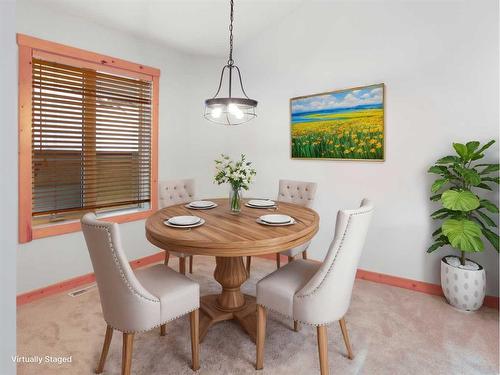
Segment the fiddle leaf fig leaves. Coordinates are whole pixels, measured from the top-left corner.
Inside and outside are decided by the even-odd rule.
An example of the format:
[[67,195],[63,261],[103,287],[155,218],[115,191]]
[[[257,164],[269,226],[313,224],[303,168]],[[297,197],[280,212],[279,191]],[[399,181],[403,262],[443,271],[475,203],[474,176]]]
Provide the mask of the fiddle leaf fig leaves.
[[487,225],[495,227],[497,226],[495,222],[488,216],[486,214],[479,210],[476,211],[487,224]]
[[482,181],[491,182],[498,184],[500,184],[500,178],[498,177],[482,177]]
[[496,250],[498,253],[499,251],[499,235],[490,230],[486,228],[482,228],[482,233],[486,238],[493,246]]
[[442,229],[443,233],[448,239],[453,247],[460,249],[461,251],[474,252],[479,252],[483,250],[484,246],[480,237],[482,233],[479,225],[473,221],[466,219],[448,219],[443,222]]
[[439,201],[441,198],[441,194],[437,194],[430,197],[431,202],[432,201]]
[[488,142],[480,148],[477,152],[479,154],[483,153],[483,151],[484,151],[489,148],[489,147],[495,143],[495,140],[491,140]]
[[479,147],[480,143],[481,142],[475,141],[471,141],[466,143],[466,147],[469,154],[471,154]]
[[445,178],[443,179],[439,179],[435,181],[431,187],[431,191],[434,193],[435,193],[441,189],[449,180]]
[[486,199],[481,199],[480,202],[480,207],[486,208],[489,212],[494,213],[499,213],[499,210],[497,206],[488,200]]
[[481,176],[474,169],[470,169],[459,166],[458,166],[454,168],[460,176],[464,179],[467,184],[475,186],[479,185],[481,182]]
[[492,188],[488,185],[484,183],[481,183],[479,184],[475,187],[479,188],[492,191]]
[[442,208],[432,213],[431,216],[434,219],[441,219],[449,216],[453,216],[454,213],[455,212],[445,208]]
[[465,258],[463,252],[478,252],[484,249],[484,244],[488,242],[499,252],[499,238],[496,219],[489,216],[491,214],[499,214],[499,209],[495,203],[481,197],[481,193],[486,190],[493,191],[493,184],[500,185],[500,179],[498,175],[500,168],[498,163],[481,163],[475,162],[485,157],[485,151],[494,144],[494,139],[482,145],[479,141],[474,140],[464,143],[453,143],[453,148],[457,154],[445,156],[437,160],[435,164],[428,169],[428,173],[436,175],[436,180],[432,183],[430,201],[439,202],[443,205],[429,215],[435,220],[441,220],[442,224],[432,233],[433,242],[427,250],[428,254],[442,247],[448,245],[462,252],[461,260]]
[[448,167],[435,165],[429,168],[428,173],[432,173],[437,174],[444,176],[448,175],[450,174],[447,168]]
[[441,158],[436,161],[436,164],[454,164],[452,163],[460,162],[460,158],[459,158],[456,156],[448,156]]
[[494,172],[499,171],[499,164],[488,164],[480,173],[481,175],[488,174]]
[[441,241],[437,241],[428,248],[427,253],[431,253],[438,249],[438,248],[443,246],[449,243],[447,242]]
[[467,161],[469,160],[469,152],[467,146],[460,143],[453,143],[453,146],[458,155],[464,160]]
[[474,210],[480,206],[480,202],[478,198],[471,192],[467,190],[448,190],[443,193],[441,197],[441,201],[444,207],[451,210],[456,211],[464,211],[466,212]]

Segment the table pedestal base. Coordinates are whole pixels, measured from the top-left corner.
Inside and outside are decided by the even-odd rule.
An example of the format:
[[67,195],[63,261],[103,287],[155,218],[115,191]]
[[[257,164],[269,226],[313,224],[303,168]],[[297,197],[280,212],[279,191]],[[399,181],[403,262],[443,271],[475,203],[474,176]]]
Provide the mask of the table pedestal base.
[[256,339],[256,298],[248,295],[244,295],[245,302],[241,309],[232,311],[223,311],[218,306],[217,300],[220,295],[215,294],[201,297],[200,310],[201,310],[200,319],[200,342],[202,341],[207,333],[209,328],[216,323],[228,320],[236,320],[242,327],[254,343]]
[[216,257],[216,267],[214,273],[215,280],[221,285],[222,289],[221,294],[208,295],[201,298],[200,308],[201,312],[200,317],[200,341],[202,341],[207,333],[208,329],[214,324],[222,321],[231,320],[236,320],[243,328],[255,343],[256,337],[256,298],[242,293],[240,289],[241,285],[247,280],[249,276],[246,270],[242,257]]

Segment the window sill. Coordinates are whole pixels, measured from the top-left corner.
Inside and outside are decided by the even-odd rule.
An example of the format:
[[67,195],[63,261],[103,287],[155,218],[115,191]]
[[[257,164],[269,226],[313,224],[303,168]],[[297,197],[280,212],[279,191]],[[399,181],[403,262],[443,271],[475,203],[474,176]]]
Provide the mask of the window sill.
[[[76,221],[71,221],[62,223],[45,225],[43,226],[33,227],[32,232],[32,239],[38,239],[81,231],[80,221],[74,220]],[[113,215],[105,215],[99,216],[99,219],[110,222],[123,223],[145,219],[151,215],[154,211],[154,209],[148,209],[139,211],[135,210],[125,210],[125,213],[121,212]]]

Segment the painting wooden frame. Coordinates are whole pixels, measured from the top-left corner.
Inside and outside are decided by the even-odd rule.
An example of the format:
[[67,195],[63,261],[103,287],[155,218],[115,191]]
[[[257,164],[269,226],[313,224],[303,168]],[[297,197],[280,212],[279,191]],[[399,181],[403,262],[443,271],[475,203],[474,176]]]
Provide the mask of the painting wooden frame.
[[290,159],[315,160],[361,161],[384,162],[386,157],[385,106],[385,83],[374,84],[291,98],[290,103]]

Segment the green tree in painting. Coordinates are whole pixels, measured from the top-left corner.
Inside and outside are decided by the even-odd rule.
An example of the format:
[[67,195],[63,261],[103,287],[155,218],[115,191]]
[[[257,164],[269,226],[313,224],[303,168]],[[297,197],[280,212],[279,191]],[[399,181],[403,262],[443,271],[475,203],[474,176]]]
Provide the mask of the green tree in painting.
[[481,252],[484,248],[483,238],[489,241],[498,252],[499,248],[499,237],[495,230],[496,224],[489,215],[499,213],[498,207],[490,201],[480,196],[480,189],[487,190],[492,190],[491,184],[499,184],[499,163],[483,164],[477,162],[484,157],[484,152],[496,141],[492,140],[481,147],[480,142],[472,141],[465,144],[457,143],[452,144],[457,154],[444,157],[438,160],[427,172],[439,175],[438,179],[432,184],[431,191],[433,195],[429,198],[433,201],[440,201],[443,207],[432,213],[431,217],[436,220],[443,220],[440,227],[432,234],[434,243],[427,249],[428,254],[445,245],[450,245],[461,252],[460,262],[465,265],[465,252]]

